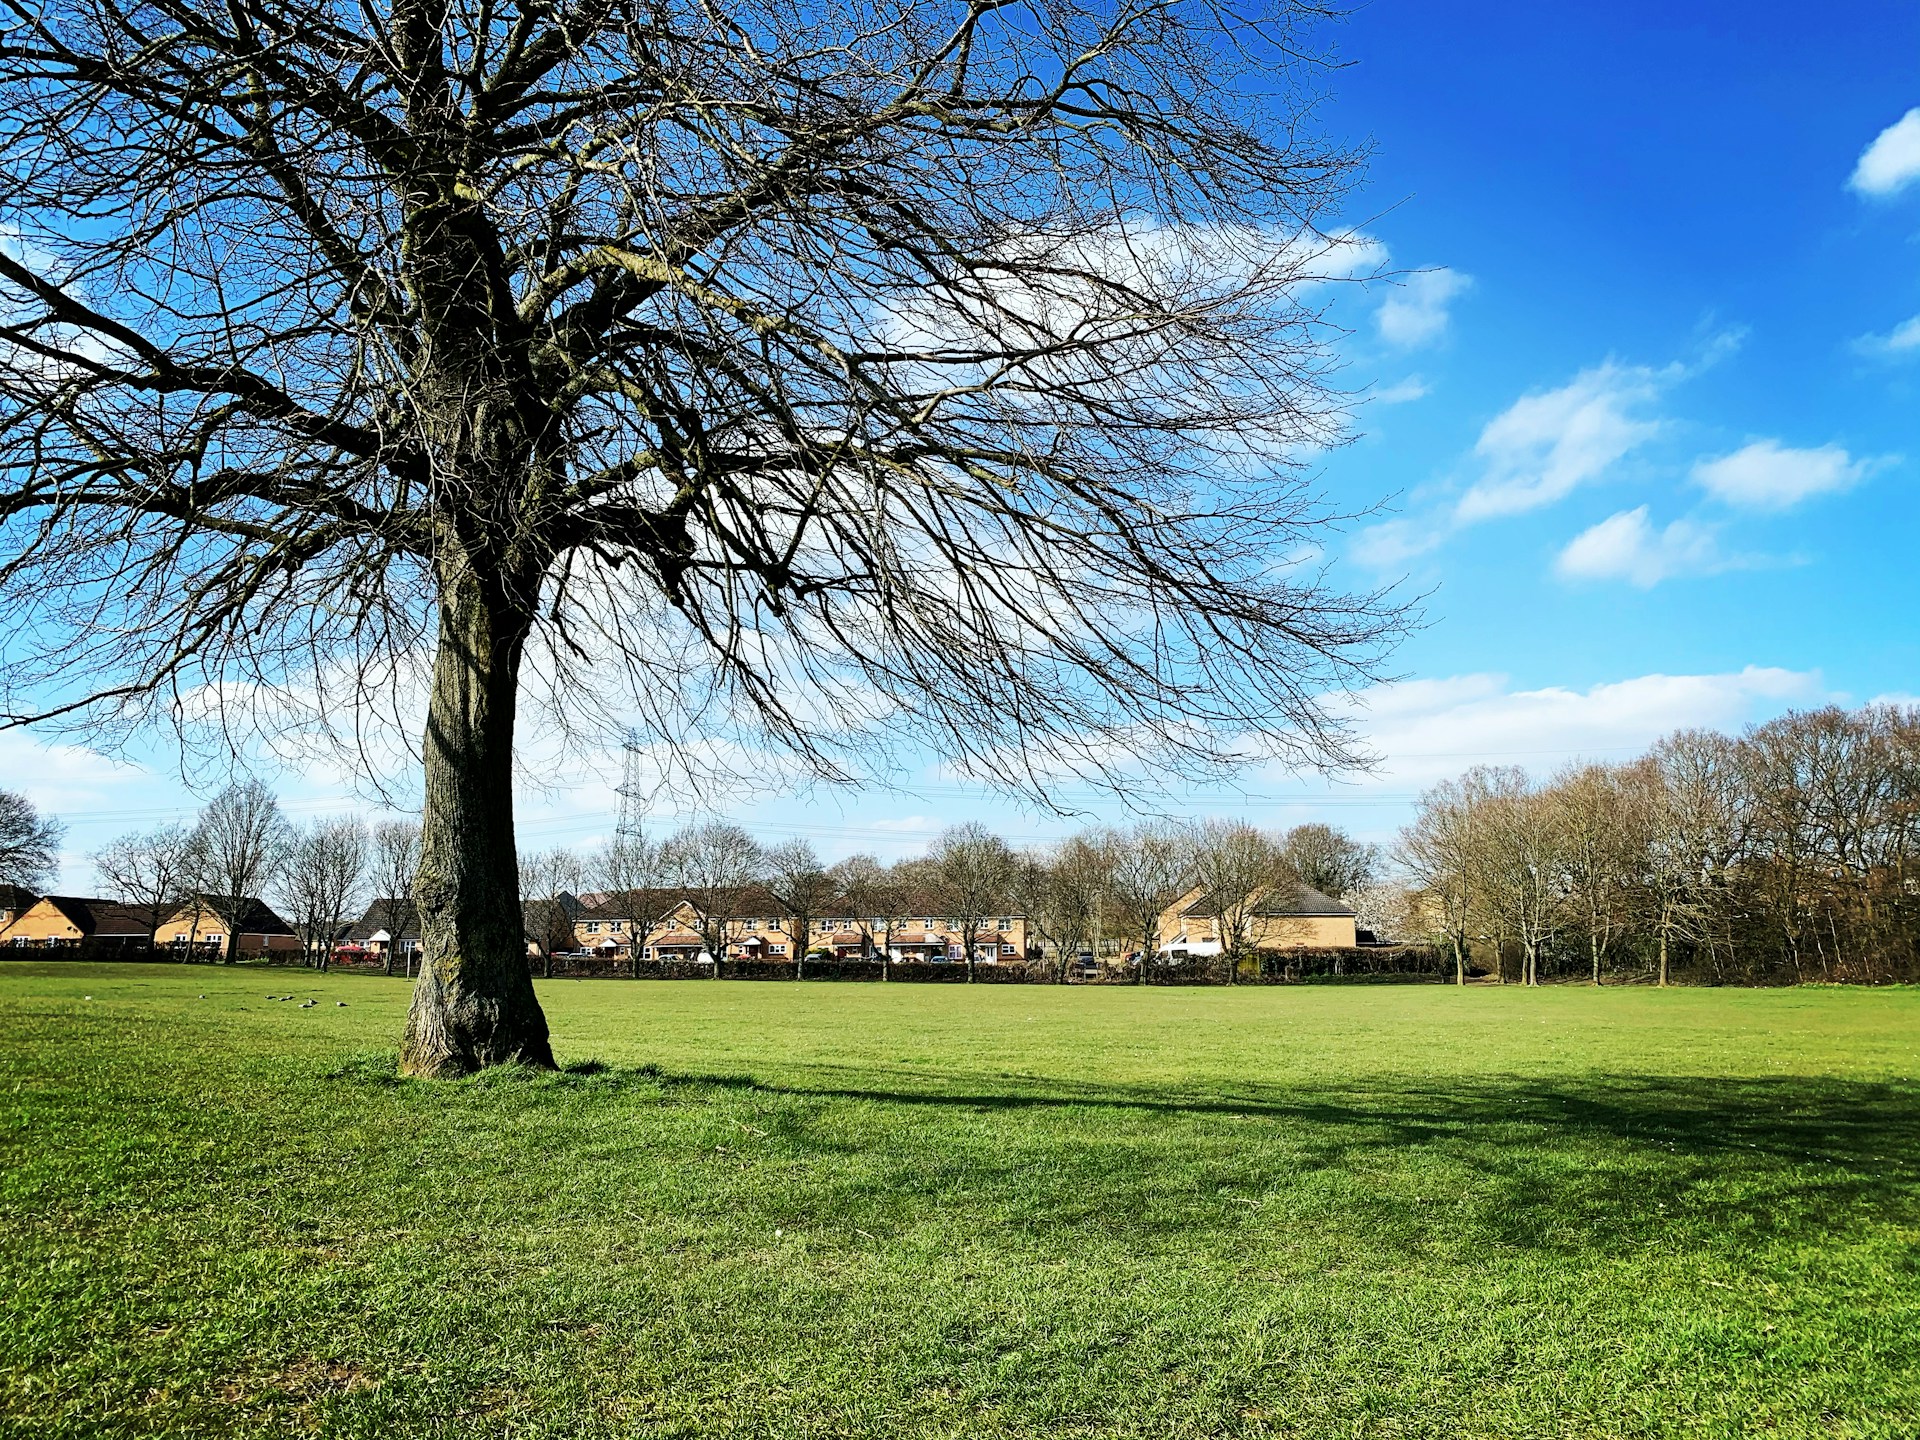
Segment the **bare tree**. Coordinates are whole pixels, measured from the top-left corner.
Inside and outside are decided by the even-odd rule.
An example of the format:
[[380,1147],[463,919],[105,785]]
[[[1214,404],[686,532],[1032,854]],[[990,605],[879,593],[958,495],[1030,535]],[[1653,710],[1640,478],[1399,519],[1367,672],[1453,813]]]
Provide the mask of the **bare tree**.
[[0,790],[0,882],[36,891],[51,879],[57,867],[58,847],[65,830],[57,820],[42,817],[25,797],[15,792]]
[[1208,893],[1198,902],[1214,922],[1217,939],[1221,945],[1226,984],[1234,984],[1240,964],[1253,948],[1251,923],[1261,903],[1276,886],[1299,883],[1280,846],[1267,834],[1244,822],[1213,819],[1195,827],[1192,850],[1194,879]]
[[[421,853],[421,825],[414,820],[392,820],[378,823],[372,828],[370,865],[376,897],[390,902],[388,927],[391,937],[384,956],[386,974],[392,975],[394,953],[403,943],[404,916],[414,913],[413,890]],[[414,952],[409,948],[403,953],[407,977],[412,978]]]
[[1476,787],[1481,793],[1482,819],[1476,828],[1473,860],[1479,875],[1476,904],[1496,948],[1508,937],[1520,943],[1522,964],[1521,984],[1530,986],[1539,984],[1541,956],[1564,924],[1566,887],[1562,849],[1563,840],[1551,805],[1519,767],[1479,767]]
[[863,937],[863,949],[871,955],[877,948],[882,967],[881,980],[889,979],[892,930],[900,907],[899,889],[886,869],[872,855],[860,854],[845,858],[830,869],[829,874],[838,893],[851,913],[856,927]]
[[1110,893],[1130,936],[1137,936],[1141,944],[1138,983],[1145,984],[1158,947],[1161,920],[1166,911],[1195,888],[1195,871],[1192,832],[1185,827],[1166,823],[1144,822],[1128,830],[1110,833],[1103,842],[1111,858]]
[[1351,894],[1378,879],[1383,860],[1378,846],[1357,841],[1336,827],[1317,822],[1296,826],[1287,832],[1280,846],[1281,856],[1304,883],[1337,900],[1347,900]]
[[1456,780],[1443,782],[1422,793],[1414,822],[1402,831],[1394,853],[1416,888],[1414,907],[1426,930],[1445,943],[1453,955],[1456,985],[1465,986],[1477,894],[1476,869],[1478,858],[1476,823],[1481,819],[1478,771]]
[[519,892],[524,898],[523,934],[539,948],[543,977],[552,978],[554,953],[576,949],[575,921],[580,908],[576,893],[581,884],[584,868],[579,856],[570,849],[559,847],[524,856],[520,862]]
[[1098,837],[1074,836],[1043,854],[1028,853],[1019,857],[1013,894],[1032,931],[1044,946],[1053,946],[1058,983],[1066,983],[1075,957],[1090,945],[1103,899],[1110,887],[1112,857]]
[[115,839],[92,858],[102,893],[116,897],[141,913],[150,939],[187,899],[191,884],[193,833],[184,826],[173,825],[142,832],[130,832]]
[[294,831],[279,878],[279,886],[304,945],[306,964],[325,971],[335,946],[353,918],[360,889],[367,872],[371,844],[366,826],[354,817],[315,821]]
[[1016,860],[1008,844],[979,822],[968,822],[945,830],[930,847],[929,856],[943,901],[950,909],[961,931],[968,983],[975,981],[979,935],[988,918],[1008,908],[1016,874]]
[[634,827],[617,834],[596,856],[593,867],[607,894],[607,906],[618,915],[627,928],[631,974],[638,979],[641,950],[656,918],[656,896],[666,877],[663,847],[649,839],[644,830]]
[[815,926],[825,907],[836,898],[837,888],[811,846],[803,840],[793,840],[772,848],[765,855],[765,878],[768,887],[783,906],[797,933],[794,978],[798,981],[804,979],[804,967]]
[[190,880],[205,907],[226,927],[228,961],[237,960],[242,926],[252,906],[281,871],[292,846],[293,833],[272,790],[256,778],[230,784],[203,807],[194,826],[189,853]]
[[[664,847],[664,867],[674,886],[681,890],[694,909],[703,945],[713,963],[715,979],[722,975],[729,924],[737,916],[743,893],[761,879],[765,869],[765,854],[751,835],[736,825],[714,821],[689,826],[670,837]],[[796,945],[805,945],[808,936],[795,937]]]
[[1718,733],[1696,730],[1672,734],[1655,746],[1646,763],[1643,783],[1650,787],[1649,879],[1655,912],[1658,985],[1668,985],[1674,940],[1684,939],[1711,950],[1722,927],[1730,885],[1746,847],[1741,758],[1737,743]]
[[1592,984],[1599,986],[1612,945],[1633,923],[1638,895],[1643,883],[1650,820],[1642,789],[1619,767],[1584,764],[1561,773],[1547,793],[1548,822],[1558,829],[1567,914],[1572,926],[1586,938]]
[[[1320,697],[1363,678],[1402,618],[1380,595],[1344,596],[1293,558],[1328,522],[1304,467],[1342,432],[1342,397],[1328,388],[1327,282],[1355,269],[1351,237],[1323,226],[1348,192],[1356,157],[1316,135],[1318,5],[1284,0],[1263,19],[1203,7],[911,0],[883,14],[851,3],[731,9],[281,0],[56,0],[20,8],[0,54],[0,202],[13,238],[0,252],[0,622],[21,642],[0,679],[0,722],[125,725],[145,713],[230,730],[309,693],[319,714],[359,724],[423,682],[424,838],[417,890],[427,949],[401,1056],[411,1074],[552,1058],[522,957],[510,772],[519,702],[593,695],[616,675],[657,740],[698,733],[786,748],[817,775],[841,776],[878,740],[924,743],[989,779],[1031,787],[1063,769],[1105,776],[1139,756],[1163,773],[1213,774],[1257,752],[1312,766],[1346,762],[1346,738]],[[793,694],[853,697],[827,721]]]

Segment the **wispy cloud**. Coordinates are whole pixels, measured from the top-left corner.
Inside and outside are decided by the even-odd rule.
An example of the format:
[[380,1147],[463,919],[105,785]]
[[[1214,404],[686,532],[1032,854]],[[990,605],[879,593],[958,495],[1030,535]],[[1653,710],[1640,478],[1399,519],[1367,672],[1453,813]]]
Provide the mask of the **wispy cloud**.
[[1554,568],[1562,578],[1576,580],[1621,580],[1644,590],[1674,577],[1713,574],[1748,564],[1747,558],[1724,554],[1719,546],[1719,528],[1684,518],[1657,529],[1651,522],[1645,505],[1608,517],[1577,536],[1559,553]]
[[1443,336],[1450,325],[1452,301],[1472,286],[1472,277],[1444,266],[1414,273],[1397,282],[1376,311],[1376,322],[1381,340],[1395,348],[1410,349],[1432,344]]
[[1903,358],[1920,352],[1920,315],[1916,315],[1899,324],[1886,334],[1861,336],[1854,343],[1854,348],[1861,354],[1889,358]]
[[1431,387],[1422,376],[1413,375],[1373,392],[1370,398],[1375,403],[1388,405],[1412,402],[1424,398],[1431,393]]
[[1692,481],[1724,504],[1745,509],[1781,512],[1817,495],[1846,491],[1889,459],[1856,459],[1837,444],[1808,449],[1788,448],[1775,439],[1753,442],[1728,455],[1697,461],[1692,470]]
[[1474,448],[1484,471],[1459,499],[1454,518],[1462,524],[1534,510],[1564,498],[1578,487],[1596,480],[1621,459],[1659,433],[1659,421],[1646,413],[1670,378],[1667,372],[1609,362],[1585,371],[1563,387],[1523,396],[1485,426]]
[[1578,755],[1623,760],[1673,729],[1697,726],[1730,729],[1788,707],[1827,698],[1819,673],[1750,665],[1738,671],[1702,674],[1648,674],[1581,688],[1557,685],[1517,690],[1505,674],[1482,673],[1400,682],[1371,688],[1352,697],[1350,717],[1381,765],[1361,782],[1361,789],[1415,788],[1451,776],[1476,763],[1514,763],[1542,772]]
[[1848,181],[1849,188],[1862,195],[1879,198],[1892,197],[1920,178],[1920,107],[1916,107],[1880,132],[1864,149]]

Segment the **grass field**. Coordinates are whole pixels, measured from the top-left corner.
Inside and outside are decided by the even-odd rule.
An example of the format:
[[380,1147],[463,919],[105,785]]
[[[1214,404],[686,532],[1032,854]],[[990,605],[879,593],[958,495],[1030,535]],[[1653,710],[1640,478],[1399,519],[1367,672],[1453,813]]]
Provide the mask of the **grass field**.
[[574,982],[542,987],[565,1072],[434,1084],[392,1078],[405,982],[285,971],[8,964],[0,968],[0,1432],[9,1435],[720,1436],[1913,1437],[1920,1427],[1920,992],[1347,988],[1208,990]]

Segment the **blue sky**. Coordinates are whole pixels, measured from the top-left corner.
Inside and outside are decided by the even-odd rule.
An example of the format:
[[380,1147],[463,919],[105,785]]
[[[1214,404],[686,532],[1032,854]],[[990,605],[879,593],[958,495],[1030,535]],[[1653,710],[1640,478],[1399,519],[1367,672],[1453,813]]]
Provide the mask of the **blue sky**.
[[[1920,7],[1885,3],[1830,6],[1421,4],[1376,0],[1335,32],[1342,59],[1327,123],[1373,145],[1371,175],[1350,216],[1412,275],[1349,301],[1348,383],[1373,387],[1356,442],[1325,461],[1325,488],[1348,505],[1392,494],[1396,511],[1328,546],[1349,585],[1398,576],[1428,599],[1428,624],[1395,657],[1404,683],[1365,696],[1355,720],[1383,758],[1377,772],[1334,787],[1281,775],[1250,775],[1243,794],[1182,797],[1187,813],[1241,812],[1273,825],[1324,817],[1376,838],[1391,835],[1419,787],[1481,759],[1549,768],[1576,754],[1620,759],[1677,725],[1737,726],[1797,705],[1919,693],[1914,549],[1920,424]],[[737,812],[771,839],[803,833],[830,857],[861,849],[905,854],[948,820],[982,817],[1025,839],[1072,828],[928,774],[918,791],[743,800]],[[192,807],[164,750],[124,767],[77,749],[0,735],[6,779],[70,820],[68,885],[88,883],[85,854],[119,831]],[[551,772],[522,799],[528,843],[591,843],[612,825],[611,765]],[[297,816],[354,806],[346,776],[313,767],[277,776]]]

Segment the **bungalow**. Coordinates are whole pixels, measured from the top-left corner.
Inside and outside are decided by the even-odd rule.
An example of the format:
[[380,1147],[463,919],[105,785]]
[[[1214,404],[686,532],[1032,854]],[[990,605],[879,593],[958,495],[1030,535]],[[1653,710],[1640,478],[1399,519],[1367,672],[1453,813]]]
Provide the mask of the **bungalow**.
[[144,947],[152,940],[145,912],[114,900],[89,897],[47,896],[31,903],[17,913],[0,932],[0,945],[18,948],[58,948],[78,946],[84,941],[117,943]]
[[[257,897],[241,897],[238,907],[223,897],[197,896],[190,899],[152,932],[155,945],[194,950],[196,954],[223,958],[301,951],[301,943],[291,926]],[[230,937],[227,922],[221,915],[237,911],[239,918]]]
[[[1246,917],[1248,943],[1253,950],[1277,950],[1307,948],[1352,948],[1358,943],[1354,909],[1298,881],[1260,887]],[[1158,951],[1175,959],[1217,956],[1224,950],[1219,919],[1222,909],[1231,908],[1220,896],[1197,886],[1160,917]]]

